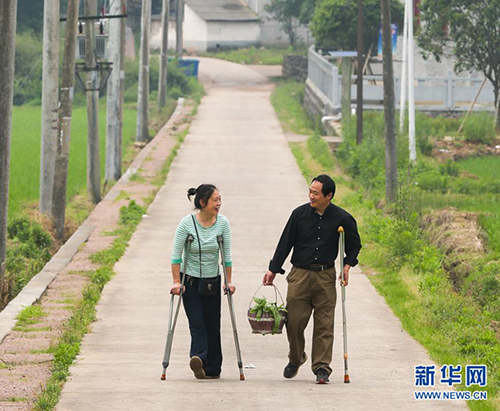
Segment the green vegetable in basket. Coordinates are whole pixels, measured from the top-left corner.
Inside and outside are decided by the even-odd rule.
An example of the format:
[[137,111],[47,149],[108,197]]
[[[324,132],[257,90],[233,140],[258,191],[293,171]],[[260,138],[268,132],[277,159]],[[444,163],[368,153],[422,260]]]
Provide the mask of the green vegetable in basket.
[[286,312],[286,309],[283,304],[277,306],[276,302],[271,303],[267,301],[265,296],[261,297],[263,298],[253,297],[255,304],[249,311],[256,314],[256,320],[260,320],[263,313],[267,313],[271,314],[274,319],[275,323],[272,332],[273,335],[278,331],[280,323],[282,317],[282,313]]

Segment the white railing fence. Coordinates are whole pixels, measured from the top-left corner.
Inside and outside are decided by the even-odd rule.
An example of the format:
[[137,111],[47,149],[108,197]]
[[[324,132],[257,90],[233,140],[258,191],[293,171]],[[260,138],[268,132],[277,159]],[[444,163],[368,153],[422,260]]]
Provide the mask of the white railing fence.
[[[437,110],[466,110],[474,99],[483,80],[482,78],[473,78],[455,77],[450,71],[447,77],[425,77],[415,78],[415,104]],[[338,68],[315,51],[314,46],[311,46],[308,51],[308,81],[312,82],[333,107],[339,107],[341,95],[341,77],[338,72]],[[383,105],[383,76],[369,76],[365,75],[363,85],[364,103],[375,105]],[[493,88],[490,83],[486,82],[476,104],[476,108],[489,109],[494,109],[494,99]],[[395,81],[395,92],[396,104],[399,104],[401,83],[399,76]],[[353,83],[351,87],[351,97],[354,102],[357,94],[356,77],[353,75]]]

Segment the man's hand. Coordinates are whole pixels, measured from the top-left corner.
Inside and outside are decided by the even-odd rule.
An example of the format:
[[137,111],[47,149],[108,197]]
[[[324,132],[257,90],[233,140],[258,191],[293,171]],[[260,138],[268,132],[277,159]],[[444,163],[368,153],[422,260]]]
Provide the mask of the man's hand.
[[274,285],[273,284],[273,282],[275,278],[276,274],[270,271],[267,271],[263,278],[263,285],[268,286]]
[[[349,271],[351,267],[350,265],[346,264],[345,263],[343,270],[343,276],[342,275],[339,275],[339,280],[341,284],[342,286],[342,284],[346,286],[348,285],[349,279]],[[342,277],[344,277],[344,282],[342,283],[343,279]]]

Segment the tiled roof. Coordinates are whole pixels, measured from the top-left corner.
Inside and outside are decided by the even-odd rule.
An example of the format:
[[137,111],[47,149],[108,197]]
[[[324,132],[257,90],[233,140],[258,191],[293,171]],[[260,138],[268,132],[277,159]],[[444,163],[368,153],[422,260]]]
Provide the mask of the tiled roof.
[[248,6],[244,1],[240,0],[184,0],[187,5],[200,17],[206,21],[257,21],[258,17]]

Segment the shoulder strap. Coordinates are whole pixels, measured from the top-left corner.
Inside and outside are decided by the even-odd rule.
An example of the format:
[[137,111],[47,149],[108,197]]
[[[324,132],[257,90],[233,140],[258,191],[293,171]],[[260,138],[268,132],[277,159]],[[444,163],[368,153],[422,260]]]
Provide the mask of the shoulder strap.
[[200,276],[202,279],[202,270],[201,251],[201,245],[199,235],[197,228],[194,214],[191,214],[191,215],[193,222],[194,227],[196,232],[199,248],[200,269]]

